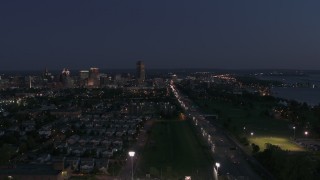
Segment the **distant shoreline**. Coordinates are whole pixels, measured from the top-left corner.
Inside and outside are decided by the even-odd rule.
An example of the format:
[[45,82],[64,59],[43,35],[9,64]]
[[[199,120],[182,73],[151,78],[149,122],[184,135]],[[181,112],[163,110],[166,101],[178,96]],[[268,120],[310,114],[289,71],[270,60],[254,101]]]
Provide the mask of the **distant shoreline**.
[[272,93],[272,96],[289,100],[294,100],[301,103],[306,103],[310,106],[315,106],[320,104],[320,88],[295,88],[285,87],[287,88],[280,87],[276,87],[271,89]]

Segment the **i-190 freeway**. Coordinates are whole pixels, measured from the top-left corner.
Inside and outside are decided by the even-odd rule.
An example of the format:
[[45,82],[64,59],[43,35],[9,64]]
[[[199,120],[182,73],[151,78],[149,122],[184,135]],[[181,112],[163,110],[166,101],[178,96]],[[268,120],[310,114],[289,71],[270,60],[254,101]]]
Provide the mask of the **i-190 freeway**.
[[[230,135],[217,124],[213,121],[209,121],[204,113],[203,113],[198,109],[194,107],[192,101],[187,97],[182,95],[176,88],[173,83],[171,85],[171,89],[175,96],[178,101],[188,117],[192,120],[194,124],[202,135],[206,140],[211,147],[212,151],[215,161],[212,165],[212,170],[213,178],[216,179],[224,178],[229,179],[250,179],[254,180],[265,179],[274,179],[272,175],[266,170],[252,157],[244,152],[243,147]],[[255,172],[253,169],[254,166]]]

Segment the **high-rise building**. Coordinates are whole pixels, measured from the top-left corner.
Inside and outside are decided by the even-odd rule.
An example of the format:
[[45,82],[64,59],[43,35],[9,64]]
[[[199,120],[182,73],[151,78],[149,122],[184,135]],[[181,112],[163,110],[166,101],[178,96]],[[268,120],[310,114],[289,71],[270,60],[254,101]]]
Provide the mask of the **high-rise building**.
[[79,72],[79,76],[81,80],[85,80],[89,78],[89,71],[87,70],[82,70]]
[[136,78],[139,83],[143,83],[145,80],[145,66],[143,62],[144,61],[138,61],[136,65],[136,72],[137,70]]
[[79,74],[78,85],[81,87],[83,87],[87,86],[88,82],[89,75],[89,71],[87,70],[81,70],[80,72],[79,70]]
[[99,69],[97,68],[90,68],[89,72],[88,85],[88,86],[92,86],[96,87],[99,86],[100,82],[99,77]]
[[60,81],[63,85],[64,87],[69,88],[73,86],[73,84],[72,80],[70,76],[70,71],[67,69],[65,67],[61,73],[60,77]]
[[111,81],[111,77],[106,74],[100,74],[100,86],[104,86],[108,85]]
[[32,78],[33,77],[29,76],[29,87],[31,90],[32,86]]
[[48,82],[52,82],[54,78],[50,72],[49,72],[47,68],[45,68],[45,72],[44,70],[42,77],[43,82],[48,83]]

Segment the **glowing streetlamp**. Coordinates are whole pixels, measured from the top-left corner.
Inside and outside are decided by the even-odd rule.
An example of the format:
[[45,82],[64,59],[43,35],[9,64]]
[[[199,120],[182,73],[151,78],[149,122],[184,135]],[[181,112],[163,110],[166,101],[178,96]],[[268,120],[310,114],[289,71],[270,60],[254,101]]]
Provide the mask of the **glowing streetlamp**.
[[297,127],[293,126],[294,134],[294,140],[296,135],[295,134],[295,132],[296,128]]
[[309,132],[308,134],[308,131],[306,131],[304,132],[305,136],[308,136]]
[[133,180],[133,158],[135,154],[135,152],[133,151],[129,151],[129,153],[128,153],[131,158],[132,170],[132,175],[131,173],[132,177],[132,180]]
[[254,134],[254,132],[251,132],[250,135],[253,136]]
[[218,163],[215,163],[215,164],[217,168],[217,176],[218,174],[218,170],[220,166],[220,163],[216,162]]

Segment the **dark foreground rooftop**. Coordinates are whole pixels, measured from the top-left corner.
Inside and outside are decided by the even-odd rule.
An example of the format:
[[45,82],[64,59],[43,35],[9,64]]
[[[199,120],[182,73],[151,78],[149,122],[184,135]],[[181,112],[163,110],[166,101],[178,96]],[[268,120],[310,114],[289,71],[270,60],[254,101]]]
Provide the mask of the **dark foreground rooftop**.
[[24,165],[6,166],[0,166],[0,175],[58,175],[60,171],[58,170],[53,169],[53,166],[51,165],[44,165],[26,164],[28,165]]

